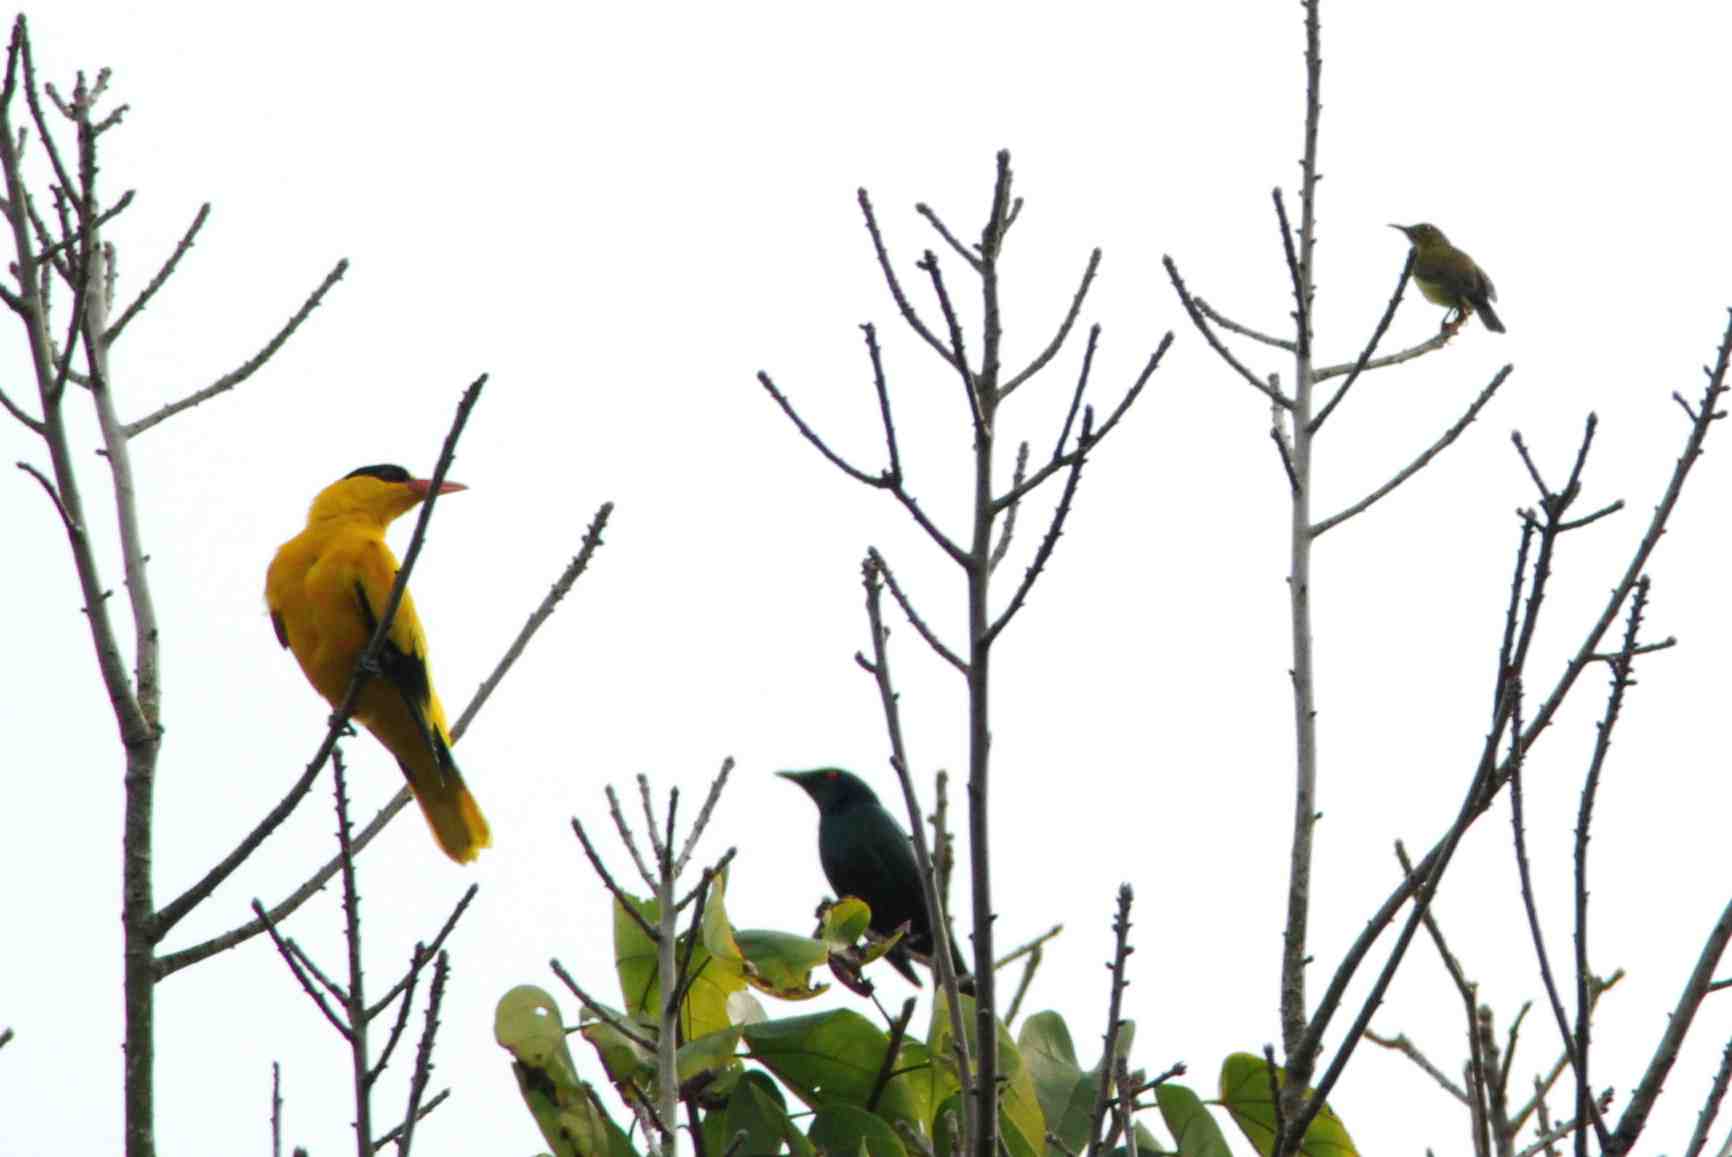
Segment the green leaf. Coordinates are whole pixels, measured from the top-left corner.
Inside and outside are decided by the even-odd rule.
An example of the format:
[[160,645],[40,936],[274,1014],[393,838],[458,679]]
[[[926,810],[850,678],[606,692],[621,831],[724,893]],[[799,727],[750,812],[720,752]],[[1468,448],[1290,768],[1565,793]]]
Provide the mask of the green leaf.
[[1167,1128],[1174,1140],[1179,1157],[1231,1157],[1231,1151],[1219,1126],[1198,1095],[1187,1087],[1168,1080],[1154,1089],[1157,1104]]
[[[1042,1157],[1046,1149],[1046,1120],[1031,1072],[1002,1022],[994,1020],[998,1041],[1000,1093],[1000,1134],[1011,1157]],[[928,1049],[937,1062],[932,1068],[950,1070],[952,1087],[955,1083],[952,1038],[945,994],[940,990],[934,998]],[[978,1055],[976,1017],[973,998],[965,994],[960,996],[963,1025],[969,1038],[970,1056]],[[935,1096],[931,1100],[941,1103],[943,1098]]]
[[782,1091],[767,1074],[756,1070],[746,1072],[730,1096],[726,1107],[705,1113],[703,1123],[706,1152],[717,1155],[725,1152],[735,1136],[744,1130],[746,1138],[739,1152],[757,1157],[768,1157],[779,1152],[791,1138],[806,1149],[794,1148],[793,1152],[809,1151],[804,1137],[788,1118]]
[[[1244,1135],[1264,1157],[1269,1157],[1274,1147],[1274,1114],[1269,1065],[1263,1058],[1247,1053],[1234,1053],[1224,1060],[1220,1076],[1220,1099]],[[1357,1157],[1357,1152],[1344,1126],[1332,1110],[1325,1104],[1307,1129],[1299,1150],[1303,1157]],[[1284,1083],[1285,1073],[1277,1068],[1275,1073],[1277,1082]]]
[[676,1063],[679,1082],[683,1086],[701,1073],[719,1070],[734,1060],[741,1035],[740,1027],[731,1027],[696,1039],[679,1048],[676,1055]]
[[1063,1148],[1048,1145],[1048,1157],[1061,1157],[1062,1153],[1082,1153],[1087,1147],[1098,1083],[1096,1076],[1084,1073],[1077,1065],[1074,1047],[1067,1025],[1058,1013],[1044,1010],[1025,1019],[1018,1037],[1018,1048],[1033,1080],[1048,1131],[1056,1136]]
[[[689,973],[694,979],[679,1010],[682,1033],[688,1041],[731,1026],[726,999],[745,987],[744,963],[726,920],[722,899],[726,873],[716,877],[706,903],[699,944],[690,946]],[[661,996],[657,945],[630,916],[623,903],[616,900],[614,907],[615,964],[628,1012],[652,1025],[659,1024]],[[659,907],[655,900],[632,898],[632,903],[652,927],[657,926]],[[676,964],[687,960],[688,936],[681,936],[674,947]]]
[[844,950],[856,945],[868,930],[871,914],[870,907],[858,897],[846,896],[833,903],[824,913],[820,934],[823,940],[831,950]]
[[[616,970],[619,979],[624,1006],[633,1014],[644,1014],[656,1020],[659,990],[656,984],[658,968],[657,945],[632,918],[623,901],[616,898],[614,906],[614,939]],[[655,900],[631,897],[628,901],[652,928],[658,926],[659,906]]]
[[[585,1009],[582,1014],[583,1023],[581,1032],[585,1040],[595,1049],[611,1081],[617,1086],[649,1087],[653,1085],[655,1066],[654,1053],[610,1024]],[[656,1035],[653,1027],[630,1025],[632,1029],[650,1037]],[[626,1018],[613,1010],[605,1010],[623,1024]]]
[[557,1006],[545,991],[529,984],[512,989],[496,1005],[495,1040],[514,1055],[512,1070],[527,1107],[555,1157],[637,1157],[626,1134],[600,1109],[588,1085],[577,1078]]
[[745,979],[754,986],[781,999],[804,1000],[825,991],[829,986],[823,983],[814,984],[811,979],[812,971],[826,962],[829,950],[824,941],[778,931],[766,930],[735,930],[735,941],[749,967],[745,971]]
[[907,1157],[906,1149],[890,1124],[880,1117],[850,1105],[832,1104],[819,1109],[806,1135],[812,1145],[834,1156],[844,1154],[866,1157]]
[[[843,1103],[864,1110],[875,1085],[889,1042],[888,1035],[851,1009],[838,1009],[811,1015],[773,1020],[744,1026],[745,1041],[751,1056],[771,1070],[791,1090],[814,1109]],[[925,1133],[932,1101],[927,1097],[926,1054],[917,1042],[905,1040],[896,1068],[918,1066],[915,1072],[902,1072],[890,1078],[879,1098],[874,1112],[889,1120],[904,1120]]]

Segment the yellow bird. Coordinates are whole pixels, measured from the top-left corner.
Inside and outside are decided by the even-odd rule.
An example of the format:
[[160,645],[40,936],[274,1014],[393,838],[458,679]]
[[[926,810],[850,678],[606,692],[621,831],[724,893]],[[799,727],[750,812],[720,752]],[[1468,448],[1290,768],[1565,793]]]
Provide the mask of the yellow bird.
[[[309,682],[334,708],[345,698],[357,661],[376,628],[397,575],[398,561],[383,538],[390,523],[425,499],[432,484],[393,464],[359,468],[317,494],[309,511],[306,529],[279,548],[267,571],[265,596],[279,643],[293,652]],[[427,641],[409,593],[406,589],[379,654],[379,672],[363,686],[354,715],[396,758],[440,847],[456,862],[469,862],[491,842],[488,825],[453,760],[445,715],[426,665]],[[439,493],[466,489],[462,484],[445,482]]]

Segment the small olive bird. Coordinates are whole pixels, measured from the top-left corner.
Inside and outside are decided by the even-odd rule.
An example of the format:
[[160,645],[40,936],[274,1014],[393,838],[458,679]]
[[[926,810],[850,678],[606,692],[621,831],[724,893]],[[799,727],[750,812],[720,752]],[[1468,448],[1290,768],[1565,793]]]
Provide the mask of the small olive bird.
[[[1422,223],[1408,226],[1390,225],[1407,236],[1414,253],[1413,278],[1427,300],[1456,310],[1454,325],[1459,326],[1469,312],[1478,312],[1489,331],[1504,333],[1505,328],[1490,304],[1497,296],[1492,281],[1469,255],[1450,244],[1441,230],[1430,224]],[[1452,325],[1447,314],[1444,327]]]
[[[265,595],[278,642],[293,653],[314,689],[334,707],[344,699],[357,663],[372,636],[396,579],[399,564],[383,538],[388,524],[426,499],[432,484],[393,464],[362,467],[323,489],[313,501],[304,530],[279,548],[267,571]],[[394,755],[440,847],[451,859],[465,864],[490,843],[489,827],[453,760],[445,715],[427,669],[427,640],[409,593],[406,589],[382,645],[376,674],[362,688],[353,715]],[[445,482],[439,493],[463,490],[462,484]]]

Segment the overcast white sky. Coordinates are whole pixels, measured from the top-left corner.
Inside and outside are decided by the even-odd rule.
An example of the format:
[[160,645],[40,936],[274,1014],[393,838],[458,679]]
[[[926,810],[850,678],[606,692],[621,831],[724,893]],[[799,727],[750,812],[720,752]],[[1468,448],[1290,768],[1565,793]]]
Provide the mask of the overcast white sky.
[[[458,712],[570,554],[599,502],[618,502],[606,548],[459,748],[497,846],[469,871],[443,860],[417,818],[401,819],[363,860],[370,975],[381,985],[472,880],[482,892],[458,933],[434,1083],[456,1093],[416,1136],[422,1152],[528,1154],[542,1147],[491,1033],[497,996],[524,981],[559,990],[548,957],[612,993],[608,908],[567,828],[571,815],[605,826],[601,788],[643,772],[694,797],[727,754],[739,761],[707,849],[740,845],[729,896],[737,924],[802,930],[823,891],[811,803],[771,771],[836,762],[889,785],[877,696],[851,655],[866,644],[858,559],[877,544],[946,637],[960,643],[960,579],[889,500],[844,480],[799,439],[753,380],[767,368],[836,446],[875,469],[881,441],[857,324],[879,322],[911,481],[938,520],[960,525],[969,434],[953,380],[899,324],[861,227],[854,189],[870,188],[902,272],[936,239],[911,210],[924,200],[967,236],[984,220],[997,148],[1010,147],[1025,208],[1004,257],[1009,360],[1043,346],[1093,245],[1106,255],[1085,320],[1104,324],[1093,397],[1109,406],[1168,328],[1178,341],[1148,393],[1086,471],[1069,531],[996,664],[994,833],[1003,943],[1065,923],[1029,1004],[1064,1011],[1088,1063],[1099,1049],[1113,887],[1136,885],[1135,1061],[1156,1071],[1181,1058],[1206,1096],[1223,1055],[1274,1041],[1291,774],[1283,475],[1268,440],[1268,407],[1214,360],[1184,318],[1158,262],[1173,254],[1196,291],[1248,324],[1278,330],[1290,307],[1268,190],[1296,187],[1303,102],[1298,5],[601,6],[152,5],[63,0],[31,12],[39,71],[58,82],[106,64],[131,113],[103,150],[106,189],[139,197],[112,231],[129,300],[205,199],[216,212],[183,272],[115,351],[122,413],[135,417],[205,384],[251,354],[341,256],[352,270],[294,342],[248,385],[145,435],[133,449],[163,637],[166,736],[158,795],[157,895],[174,896],[280,796],[322,737],[327,710],[271,635],[261,598],[265,565],[319,488],[357,465],[391,460],[429,471],[462,387],[492,374],[451,475],[472,488],[441,506],[414,582],[444,700]],[[1395,879],[1392,839],[1429,846],[1462,792],[1482,735],[1519,506],[1535,497],[1507,439],[1519,427],[1552,477],[1562,478],[1589,410],[1602,418],[1585,501],[1629,506],[1565,546],[1532,674],[1552,678],[1615,578],[1678,453],[1686,421],[1669,394],[1697,396],[1732,294],[1723,65],[1732,11],[1708,4],[1529,6],[1327,6],[1316,344],[1325,362],[1356,353],[1403,260],[1391,221],[1439,223],[1496,278],[1507,337],[1471,325],[1442,355],[1364,380],[1319,446],[1316,509],[1348,504],[1427,444],[1506,361],[1515,375],[1458,445],[1393,499],[1321,540],[1315,562],[1322,772],[1313,949],[1321,978]],[[119,1149],[119,751],[57,522],[21,473],[0,485],[8,553],[0,689],[9,837],[0,844],[0,1021],[18,1036],[0,1055],[0,1154]],[[1655,560],[1650,633],[1682,644],[1644,664],[1608,768],[1594,840],[1594,966],[1631,972],[1603,1008],[1596,1075],[1623,1100],[1726,893],[1725,468],[1720,429]],[[159,1143],[166,1154],[265,1152],[271,1060],[283,1065],[286,1139],[326,1155],[350,1148],[346,1053],[267,946],[258,941],[171,979],[159,992]],[[1502,807],[1471,834],[1436,911],[1501,1024],[1537,996]],[[1463,1152],[1465,1117],[1402,1059],[1369,1051],[1333,1099],[1365,1153]],[[1592,675],[1531,764],[1530,826],[1554,953],[1567,953],[1568,841],[1603,678]],[[255,861],[170,938],[170,951],[242,920],[253,896],[273,901],[332,852],[329,793],[321,790]],[[892,640],[918,770],[965,767],[961,685],[904,627]],[[1452,1073],[1463,1059],[1457,999],[1423,946],[1375,1024],[1414,1035]],[[1732,1016],[1711,1000],[1644,1148],[1681,1150]],[[1006,410],[1004,437],[1049,441],[1081,356],[1080,341]],[[385,754],[365,737],[347,746],[367,815],[401,782]],[[295,915],[289,930],[335,968],[341,939],[334,893]],[[1556,1053],[1539,1008],[1528,1020],[1516,1083]],[[1439,311],[1413,298],[1393,327],[1402,345],[1433,332]],[[46,461],[36,440],[0,423],[0,460]],[[24,394],[25,348],[5,330],[0,382]],[[1035,543],[1043,505],[1028,510],[1005,592]],[[88,504],[103,513],[103,467],[84,440]]]

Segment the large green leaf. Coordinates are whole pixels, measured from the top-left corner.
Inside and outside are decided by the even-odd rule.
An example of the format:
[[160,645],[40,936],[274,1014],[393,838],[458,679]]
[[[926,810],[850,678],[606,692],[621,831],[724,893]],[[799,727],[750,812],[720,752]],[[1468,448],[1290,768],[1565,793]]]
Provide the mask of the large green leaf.
[[1046,1122],[1047,1131],[1056,1136],[1062,1148],[1049,1144],[1047,1150],[1049,1157],[1061,1157],[1061,1153],[1081,1154],[1087,1147],[1098,1083],[1096,1076],[1083,1072],[1077,1064],[1074,1047],[1067,1025],[1057,1012],[1043,1011],[1026,1018],[1018,1036],[1018,1048],[1032,1078]]
[[[1046,1120],[1032,1075],[1005,1026],[995,1018],[994,1022],[998,1044],[1000,1134],[1011,1157],[1042,1157],[1046,1149]],[[935,1073],[953,1066],[953,1041],[945,993],[938,991],[934,999],[928,1049],[937,1062],[931,1067]],[[971,1056],[978,1056],[976,1012],[973,997],[960,995],[962,1018]],[[933,1096],[932,1103],[943,1103],[945,1097]],[[954,1074],[952,1070],[951,1081],[954,1089]]]
[[[842,1103],[864,1110],[879,1075],[889,1041],[888,1035],[852,1009],[838,1009],[811,1015],[773,1020],[743,1027],[749,1053],[785,1083],[797,1095],[814,1109]],[[931,1103],[923,1076],[925,1055],[916,1042],[905,1041],[896,1069],[921,1066],[917,1072],[900,1072],[888,1081],[877,1102],[875,1112],[888,1120],[905,1120],[923,1133],[928,1129]]]
[[802,1000],[815,996],[829,988],[827,984],[811,982],[811,973],[828,959],[828,947],[821,940],[773,930],[734,930],[735,942],[749,965],[744,977],[750,984],[781,999]]
[[676,1055],[676,1063],[679,1082],[683,1086],[700,1074],[720,1070],[734,1061],[741,1034],[740,1027],[731,1027],[693,1040],[679,1048]]
[[791,1153],[801,1154],[809,1149],[804,1137],[788,1118],[784,1098],[779,1086],[765,1073],[754,1070],[745,1073],[731,1094],[725,1107],[710,1110],[703,1117],[703,1128],[706,1152],[719,1155],[727,1151],[734,1137],[742,1131],[747,1135],[738,1152],[756,1157],[769,1157],[780,1152],[785,1143],[792,1143]]
[[515,1057],[512,1067],[521,1095],[555,1157],[637,1157],[627,1136],[600,1108],[587,1085],[576,1077],[557,1006],[545,990],[526,984],[510,990],[496,1006],[495,1039]]
[[1198,1095],[1187,1087],[1168,1080],[1154,1089],[1157,1106],[1177,1148],[1178,1157],[1231,1157],[1231,1151],[1219,1126]]
[[881,1117],[846,1104],[830,1104],[820,1109],[815,1115],[807,1135],[812,1145],[833,1157],[844,1155],[863,1157],[907,1157],[906,1149],[890,1124]]
[[[586,1008],[581,1015],[583,1037],[596,1051],[611,1081],[618,1087],[634,1086],[646,1089],[653,1084],[656,1059],[653,1051]],[[630,1024],[632,1031],[642,1037],[654,1038],[654,1027]],[[628,1024],[623,1015],[613,1010],[605,1010],[618,1024]]]
[[[1274,1151],[1275,1119],[1269,1065],[1263,1058],[1247,1053],[1233,1053],[1223,1063],[1220,1078],[1220,1099],[1246,1138],[1266,1157]],[[1307,1129],[1299,1151],[1305,1157],[1357,1157],[1357,1152],[1343,1124],[1326,1104]],[[1277,1067],[1275,1074],[1277,1082],[1284,1083],[1285,1073]]]
[[[699,944],[689,944],[689,934],[678,938],[675,951],[676,966],[685,961],[693,980],[680,1007],[681,1032],[688,1041],[731,1027],[727,1004],[728,996],[745,988],[744,963],[726,918],[722,897],[725,886],[725,872],[714,880],[706,903]],[[659,1023],[661,992],[657,946],[617,899],[613,908],[616,968],[627,1009],[633,1016],[653,1024]],[[657,926],[659,907],[656,900],[632,898],[631,902],[652,927]]]

